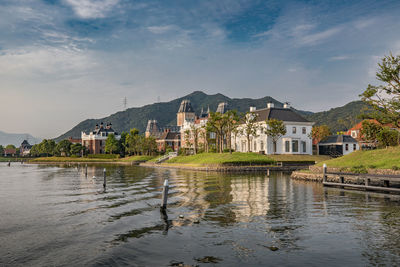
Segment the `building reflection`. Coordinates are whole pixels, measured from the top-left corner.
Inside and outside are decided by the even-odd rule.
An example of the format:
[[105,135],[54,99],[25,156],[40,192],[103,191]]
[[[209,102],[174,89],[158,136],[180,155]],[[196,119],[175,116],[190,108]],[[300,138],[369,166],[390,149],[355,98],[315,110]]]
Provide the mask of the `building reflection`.
[[259,177],[247,177],[247,179],[240,178],[236,179],[232,179],[231,186],[231,190],[230,194],[232,197],[233,210],[236,216],[236,220],[240,222],[245,222],[249,221],[252,217],[257,216],[261,216],[265,215],[270,208],[270,205],[268,197],[269,195],[269,178],[263,177],[257,176]]

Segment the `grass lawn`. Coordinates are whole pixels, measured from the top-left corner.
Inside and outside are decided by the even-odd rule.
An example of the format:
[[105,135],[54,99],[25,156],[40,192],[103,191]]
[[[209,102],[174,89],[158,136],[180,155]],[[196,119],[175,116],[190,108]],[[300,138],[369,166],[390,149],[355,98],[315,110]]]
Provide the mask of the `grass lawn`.
[[366,151],[356,151],[352,153],[342,157],[329,160],[317,164],[321,167],[323,163],[326,163],[328,167],[335,167],[352,168],[361,166],[365,168],[376,169],[395,169],[400,168],[400,147],[390,147],[386,149],[381,149]]
[[231,154],[227,153],[220,154],[218,153],[203,153],[195,155],[185,156],[179,156],[166,161],[167,164],[182,164],[196,166],[202,166],[206,165],[210,166],[221,165],[268,165],[274,163],[275,161],[269,157],[265,155],[261,155],[256,153],[245,153],[235,152]]

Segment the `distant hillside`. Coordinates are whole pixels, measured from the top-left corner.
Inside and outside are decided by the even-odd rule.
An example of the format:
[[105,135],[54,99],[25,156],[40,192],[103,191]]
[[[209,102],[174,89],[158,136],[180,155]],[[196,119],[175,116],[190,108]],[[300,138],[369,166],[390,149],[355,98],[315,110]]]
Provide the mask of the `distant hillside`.
[[19,147],[23,141],[23,140],[27,139],[30,144],[34,144],[42,142],[41,141],[41,139],[31,136],[33,135],[27,134],[23,134],[7,133],[0,131],[0,145],[7,146],[5,145],[11,144],[16,145],[14,146]]
[[[265,108],[267,103],[271,101],[277,106],[282,106],[282,103],[269,96],[257,99],[244,98],[240,99],[234,98],[232,99],[222,94],[208,95],[200,91],[196,91],[188,95],[168,102],[156,103],[148,105],[142,107],[132,108],[113,114],[108,117],[97,119],[90,119],[83,121],[73,128],[64,134],[56,138],[57,141],[70,137],[80,137],[82,131],[91,131],[97,123],[104,122],[111,122],[115,130],[119,132],[128,131],[132,128],[137,128],[140,132],[144,132],[149,119],[154,119],[158,120],[160,126],[176,125],[176,114],[180,104],[183,99],[189,99],[196,113],[198,115],[203,107],[206,111],[209,105],[211,111],[215,111],[220,102],[227,102],[230,109],[235,109],[240,112],[244,112],[248,111],[250,106],[254,106],[258,108]],[[310,114],[310,112],[299,111],[303,114]]]
[[333,133],[346,130],[350,128],[360,121],[359,116],[360,114],[369,109],[369,106],[365,103],[361,101],[353,101],[341,107],[333,108],[328,111],[319,112],[311,114],[305,116],[308,120],[313,121],[318,125],[324,124],[328,125]]
[[[132,128],[137,128],[140,132],[144,133],[148,119],[154,119],[158,120],[160,126],[176,125],[176,114],[180,104],[183,99],[189,99],[197,115],[203,107],[206,111],[209,105],[211,111],[215,111],[220,102],[227,102],[230,109],[234,109],[240,112],[247,112],[250,106],[254,106],[258,109],[265,108],[268,102],[273,102],[277,107],[281,107],[282,103],[268,96],[259,99],[243,98],[230,98],[221,94],[209,95],[200,91],[196,91],[188,95],[168,102],[157,103],[146,105],[142,107],[130,108],[100,119],[88,119],[80,123],[64,134],[54,139],[57,141],[70,137],[79,138],[81,135],[81,131],[91,131],[96,124],[111,122],[114,128],[117,132],[128,131]],[[347,129],[360,120],[357,118],[365,104],[360,101],[354,101],[342,107],[332,109],[328,111],[315,113],[307,111],[297,111],[311,121],[315,121],[317,125],[324,124],[328,124],[334,132]]]

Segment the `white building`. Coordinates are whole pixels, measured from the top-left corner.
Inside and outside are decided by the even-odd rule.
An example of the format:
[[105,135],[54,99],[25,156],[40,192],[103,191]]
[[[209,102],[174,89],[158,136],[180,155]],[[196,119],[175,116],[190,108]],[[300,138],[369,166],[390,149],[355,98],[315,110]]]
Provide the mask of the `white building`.
[[358,142],[358,141],[351,136],[349,135],[332,135],[325,138],[318,144],[319,148],[319,154],[322,155],[339,156],[346,155],[352,152],[360,149]]
[[[274,103],[268,103],[267,108],[258,110],[254,107],[250,107],[250,111],[257,116],[257,123],[259,127],[256,137],[252,136],[250,139],[250,152],[263,152],[266,154],[307,154],[312,155],[312,139],[310,135],[314,123],[307,120],[290,108],[289,104],[285,104],[282,108],[274,107]],[[286,128],[286,134],[279,139],[276,143],[273,143],[273,139],[265,134],[265,130],[267,127],[266,120],[275,119],[283,121]],[[232,134],[232,142],[236,151],[243,152],[249,152],[248,149],[247,139],[244,134],[240,134],[236,138]],[[239,131],[245,127],[243,123],[239,128]]]

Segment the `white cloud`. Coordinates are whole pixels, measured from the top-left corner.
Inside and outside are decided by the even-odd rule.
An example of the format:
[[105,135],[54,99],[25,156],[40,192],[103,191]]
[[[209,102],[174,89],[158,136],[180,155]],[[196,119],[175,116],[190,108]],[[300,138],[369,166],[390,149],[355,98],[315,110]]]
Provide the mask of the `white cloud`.
[[163,34],[172,30],[176,28],[174,25],[165,25],[163,26],[151,26],[147,27],[147,30],[154,34]]
[[368,19],[358,20],[354,22],[354,27],[359,30],[361,30],[370,26],[371,26],[376,23],[376,19],[372,18],[373,19]]
[[341,61],[350,59],[350,56],[344,55],[340,55],[338,56],[334,56],[329,58],[328,60],[331,61]]
[[98,18],[102,18],[106,17],[107,12],[109,12],[114,6],[118,4],[119,0],[64,0],[65,3],[71,6],[75,13],[80,17],[85,19]]
[[335,27],[330,29],[316,33],[305,35],[301,37],[300,36],[299,42],[300,44],[307,45],[314,45],[324,41],[329,38],[337,34],[342,31],[342,28],[340,27]]

